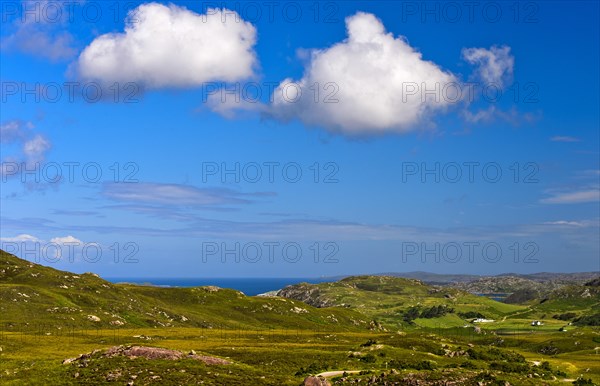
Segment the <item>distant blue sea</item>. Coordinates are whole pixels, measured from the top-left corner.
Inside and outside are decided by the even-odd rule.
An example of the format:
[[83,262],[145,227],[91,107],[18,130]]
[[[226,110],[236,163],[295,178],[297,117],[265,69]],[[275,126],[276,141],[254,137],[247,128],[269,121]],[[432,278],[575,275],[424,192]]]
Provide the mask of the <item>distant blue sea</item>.
[[213,286],[238,290],[249,296],[253,296],[270,291],[278,290],[290,285],[305,282],[314,284],[328,281],[332,281],[335,279],[327,278],[106,278],[109,282],[118,283],[126,282],[128,283],[149,285],[173,287],[182,287]]

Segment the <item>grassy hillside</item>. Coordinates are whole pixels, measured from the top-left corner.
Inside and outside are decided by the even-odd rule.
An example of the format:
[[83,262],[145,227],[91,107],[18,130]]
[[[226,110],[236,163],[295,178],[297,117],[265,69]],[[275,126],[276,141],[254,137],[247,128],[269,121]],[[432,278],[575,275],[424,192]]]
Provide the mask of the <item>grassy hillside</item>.
[[549,315],[574,314],[576,317],[566,318],[563,320],[572,321],[581,316],[588,316],[600,313],[600,287],[596,286],[580,285],[568,285],[560,288],[552,292],[535,303],[531,308],[535,313]]
[[498,319],[525,310],[525,307],[497,302],[487,298],[474,295],[454,288],[429,286],[418,280],[387,276],[358,276],[346,278],[337,282],[314,284],[303,283],[287,287],[279,292],[279,296],[303,301],[317,307],[327,307],[336,306],[356,310],[380,322],[390,328],[397,328],[406,327],[403,317],[410,308],[416,308],[422,311],[435,306],[444,306],[455,311],[449,313],[443,318],[433,318],[429,320],[414,319],[416,324],[429,326],[436,324],[446,327],[462,326],[469,317],[462,317],[458,314],[479,313],[489,319]]
[[0,250],[0,323],[34,323],[58,327],[65,326],[95,328],[114,326],[141,327],[194,327],[215,328],[220,327],[257,329],[280,327],[292,328],[357,330],[367,328],[369,321],[362,314],[342,308],[318,309],[297,301],[279,298],[247,297],[239,291],[214,287],[180,288],[167,288],[109,283],[93,274],[77,275],[28,262]]
[[[600,383],[600,367],[596,358],[600,349],[600,332],[591,317],[598,311],[599,286],[592,284],[561,287],[548,297],[523,306],[504,304],[453,288],[428,286],[417,280],[377,276],[350,277],[334,283],[304,284],[288,287],[279,293],[285,297],[247,297],[238,291],[213,287],[181,288],[163,288],[109,283],[93,274],[77,275],[30,263],[0,250],[0,385],[105,385],[113,384],[146,385],[301,385],[306,376],[324,373],[332,384],[441,385],[451,383],[465,385],[569,385],[579,378]],[[129,351],[132,346],[152,350],[177,350],[181,359],[116,356],[108,353]],[[477,326],[468,322],[478,313],[495,321]],[[543,326],[530,327],[531,318],[543,320]],[[196,355],[217,361],[213,364],[193,359]]]

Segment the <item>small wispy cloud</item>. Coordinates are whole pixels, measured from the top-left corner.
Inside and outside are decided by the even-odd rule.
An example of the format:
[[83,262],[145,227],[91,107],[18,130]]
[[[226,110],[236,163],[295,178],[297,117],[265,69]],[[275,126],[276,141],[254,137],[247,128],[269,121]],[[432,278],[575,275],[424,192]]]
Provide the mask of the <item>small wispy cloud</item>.
[[201,188],[189,185],[161,183],[144,183],[126,184],[108,183],[103,185],[102,193],[105,197],[115,201],[149,205],[182,206],[200,207],[220,205],[243,204],[248,204],[253,202],[252,198],[274,196],[276,193],[268,192],[261,192],[245,193],[226,188]]
[[579,142],[581,141],[579,138],[570,136],[554,136],[550,138],[551,141],[556,142]]
[[514,63],[514,57],[510,54],[511,48],[507,46],[493,46],[490,48],[463,48],[462,53],[463,59],[469,63],[477,67],[475,73],[478,78],[484,82],[490,84],[495,84],[501,87],[512,82]]
[[25,166],[28,169],[33,169],[36,165],[36,163],[40,163],[44,161],[47,153],[52,147],[51,143],[45,136],[33,132],[34,127],[33,123],[19,120],[11,120],[0,124],[0,145],[19,145],[21,149],[11,156],[7,156],[2,159],[2,164],[0,167],[0,175],[3,179],[16,176],[15,170],[10,170],[15,168],[17,163],[21,167]]
[[461,112],[462,118],[468,123],[475,124],[492,123],[490,122],[502,121],[514,126],[519,126],[523,124],[531,123],[539,120],[541,116],[539,112],[529,113],[523,113],[517,110],[514,106],[506,111],[498,108],[494,105],[493,105],[486,108],[470,110],[466,109]]
[[23,152],[26,158],[27,159],[34,162],[38,162],[43,161],[45,154],[51,147],[50,143],[43,135],[37,134],[31,139],[26,141],[23,145]]
[[29,130],[33,129],[34,125],[30,122],[26,122],[18,120],[13,120],[0,124],[0,143],[4,144],[8,144],[16,142],[20,142],[25,139]]
[[12,29],[11,33],[1,40],[3,50],[16,51],[30,55],[44,58],[54,62],[64,61],[73,58],[77,53],[74,36],[67,29],[69,12],[61,2],[52,1],[52,8],[56,8],[56,17],[48,15],[48,4],[51,0],[23,0],[22,12],[28,12],[17,17],[11,25],[7,23],[7,29]]
[[[0,241],[6,243],[46,243],[46,241],[38,237],[28,234],[21,234],[11,237],[4,237],[0,238]],[[71,235],[65,236],[59,236],[51,238],[48,242],[62,245],[66,245],[70,243],[82,245],[84,242],[77,238]]]
[[81,210],[69,210],[61,209],[59,210],[54,210],[53,209],[52,214],[56,215],[73,216],[95,216],[100,217],[100,216],[99,212],[95,211]]
[[51,243],[62,244],[60,245],[65,245],[69,243],[81,245],[81,244],[85,244],[80,239],[73,237],[75,236],[67,235],[69,236],[59,237],[55,237],[50,240]]
[[34,236],[27,234],[19,234],[19,235],[12,237],[4,237],[0,238],[0,241],[5,242],[15,242],[19,243],[26,242],[41,242],[42,240]]
[[595,188],[584,190],[556,193],[550,197],[539,200],[543,204],[576,204],[581,203],[600,202],[600,189]]
[[582,228],[587,227],[594,226],[594,222],[587,220],[579,221],[575,221],[559,220],[557,221],[552,221],[544,222],[541,224],[546,225],[554,226],[567,227],[573,227]]

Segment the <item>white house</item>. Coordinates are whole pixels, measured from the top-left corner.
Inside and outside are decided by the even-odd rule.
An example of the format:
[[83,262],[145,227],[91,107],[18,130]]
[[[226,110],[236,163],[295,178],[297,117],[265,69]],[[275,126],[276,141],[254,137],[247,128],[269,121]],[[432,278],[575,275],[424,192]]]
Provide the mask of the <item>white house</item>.
[[481,318],[476,318],[478,319],[474,319],[472,323],[489,323],[494,322],[494,320]]

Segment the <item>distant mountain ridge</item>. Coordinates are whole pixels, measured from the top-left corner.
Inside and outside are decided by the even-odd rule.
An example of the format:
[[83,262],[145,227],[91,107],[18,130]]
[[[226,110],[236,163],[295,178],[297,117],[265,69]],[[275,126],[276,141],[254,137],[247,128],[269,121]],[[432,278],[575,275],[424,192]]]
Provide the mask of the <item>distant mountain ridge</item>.
[[441,274],[422,271],[413,271],[404,273],[394,272],[377,274],[377,275],[402,277],[421,280],[429,284],[449,284],[457,282],[469,282],[478,280],[484,278],[516,277],[538,282],[544,282],[551,281],[569,283],[577,282],[582,283],[591,280],[600,276],[600,272],[586,272],[564,273],[541,272],[529,274],[509,273],[505,273],[494,275],[460,274]]
[[598,278],[600,273],[596,272],[559,273],[542,272],[529,274],[505,273],[491,276],[462,274],[438,274],[418,271],[416,272],[384,274],[390,276],[411,278],[420,280],[430,285],[436,285],[456,288],[474,294],[489,296],[494,299],[513,304],[525,303],[537,299],[543,299],[564,286],[577,285],[583,285]]
[[[429,285],[454,288],[474,294],[487,296],[493,299],[514,304],[524,303],[536,299],[542,299],[548,296],[554,291],[569,285],[583,285],[589,281],[599,280],[600,272],[586,272],[564,273],[541,272],[528,274],[506,273],[495,275],[455,274],[441,274],[422,271],[413,271],[411,272],[393,272],[374,274],[369,276],[393,277],[417,280]],[[338,276],[330,279],[338,281],[351,276]]]

